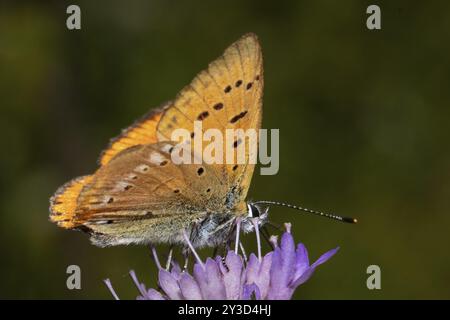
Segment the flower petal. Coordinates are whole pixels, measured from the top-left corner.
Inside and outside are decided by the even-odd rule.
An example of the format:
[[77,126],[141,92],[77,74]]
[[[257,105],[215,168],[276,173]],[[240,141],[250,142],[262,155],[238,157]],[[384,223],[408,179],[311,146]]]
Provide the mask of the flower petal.
[[300,277],[296,279],[292,282],[291,286],[294,290],[299,286],[309,280],[310,276],[311,277],[315,270],[315,268],[313,268],[309,267],[308,269],[304,271]]
[[172,275],[176,277],[179,280],[182,273],[182,272],[181,268],[177,262],[172,262],[172,266],[170,271]]
[[301,243],[299,243],[297,247],[296,254],[296,259],[295,272],[294,279],[298,279],[309,267],[309,262],[308,253],[306,247]]
[[295,273],[296,259],[295,246],[293,237],[289,232],[285,232],[282,237],[280,247],[275,248],[272,258],[272,263],[270,273],[270,288],[267,297],[269,300],[290,299],[292,291],[289,286],[294,278]]
[[277,270],[276,275],[280,275],[279,280],[283,285],[287,285],[290,281],[294,274],[295,270],[296,255],[295,252],[295,245],[293,237],[290,232],[285,232],[282,237],[280,246],[281,250],[281,270]]
[[261,262],[258,259],[255,254],[251,254],[248,262],[247,267],[245,274],[245,283],[249,285],[252,284],[256,284],[259,289],[261,298],[265,299],[269,290],[270,280],[270,273],[272,262],[272,258],[273,252],[268,252],[263,258]]
[[295,288],[304,283],[311,277],[314,272],[316,267],[325,262],[333,256],[339,249],[339,247],[336,248],[331,250],[322,255],[322,256],[307,269],[297,278],[292,282],[291,286],[295,291]]
[[138,296],[137,299],[140,300],[166,300],[166,298],[159,292],[154,289],[149,289],[144,297],[142,296]]
[[181,300],[182,298],[181,291],[176,277],[169,272],[163,269],[162,269],[160,270],[159,271],[159,284],[167,296],[172,300]]
[[194,266],[194,277],[198,284],[201,290],[203,298],[207,300],[222,300],[226,299],[226,292],[221,273],[217,264],[212,258],[208,258],[204,266],[204,267],[197,262]]
[[216,262],[218,265],[222,274],[226,292],[226,300],[238,300],[241,296],[243,277],[243,265],[241,257],[230,250],[227,254],[225,261],[225,265],[221,258],[219,257],[216,258]]
[[251,253],[250,255],[247,263],[246,274],[247,283],[249,284],[253,282],[255,282],[255,280],[258,276],[260,268],[260,262],[256,256],[255,254]]
[[322,264],[328,260],[335,254],[336,254],[339,249],[339,247],[336,247],[336,248],[329,251],[325,253],[316,260],[311,266],[312,267],[316,267],[321,264]]
[[260,291],[257,285],[255,284],[247,284],[249,285],[244,285],[243,291],[242,300],[252,300],[252,296],[253,298],[254,296],[255,300],[261,300],[261,296]]
[[199,285],[197,283],[192,276],[186,273],[183,273],[180,278],[179,283],[182,295],[183,295],[184,299],[189,300],[201,300],[203,299]]

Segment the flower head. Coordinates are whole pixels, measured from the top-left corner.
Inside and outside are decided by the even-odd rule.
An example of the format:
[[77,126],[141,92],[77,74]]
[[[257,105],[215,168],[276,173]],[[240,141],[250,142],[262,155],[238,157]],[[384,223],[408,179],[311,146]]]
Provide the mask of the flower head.
[[[207,258],[205,263],[200,258],[194,248],[190,246],[197,260],[193,267],[192,275],[186,270],[182,270],[177,262],[171,261],[166,269],[162,268],[154,249],[152,249],[159,271],[158,276],[158,283],[161,290],[146,289],[145,285],[139,281],[133,270],[129,272],[140,293],[137,299],[142,300],[246,300],[250,299],[265,300],[286,300],[291,298],[296,288],[308,280],[319,265],[325,262],[337,252],[338,248],[332,249],[321,256],[314,263],[310,264],[306,247],[300,242],[296,247],[291,231],[291,224],[285,224],[286,230],[283,234],[279,244],[276,237],[272,236],[270,241],[275,249],[262,256],[261,252],[257,225],[258,255],[251,253],[247,261],[244,252],[242,255],[238,254],[239,239],[237,239],[235,251],[231,250],[223,257]],[[108,278],[105,282],[115,298],[119,299]]]

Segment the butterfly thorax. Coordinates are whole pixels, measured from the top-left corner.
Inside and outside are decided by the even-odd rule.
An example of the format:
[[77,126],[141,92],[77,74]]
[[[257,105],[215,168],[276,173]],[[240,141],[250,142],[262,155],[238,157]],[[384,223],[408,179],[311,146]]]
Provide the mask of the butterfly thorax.
[[222,245],[230,240],[234,234],[234,230],[236,215],[229,213],[212,213],[207,215],[204,219],[196,223],[193,223],[190,227],[189,233],[190,240],[194,247],[214,247]]
[[241,202],[234,210],[223,213],[210,213],[203,219],[191,225],[189,229],[189,233],[190,240],[194,247],[216,247],[228,243],[234,239],[236,233],[237,219],[240,219],[240,230],[245,233],[253,232],[256,224],[261,227],[267,221],[268,215],[268,210],[264,210],[250,202],[249,203]]

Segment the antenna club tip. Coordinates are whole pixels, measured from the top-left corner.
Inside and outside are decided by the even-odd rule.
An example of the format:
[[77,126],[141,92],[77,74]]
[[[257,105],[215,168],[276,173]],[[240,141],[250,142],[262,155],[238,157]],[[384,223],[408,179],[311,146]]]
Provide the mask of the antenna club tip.
[[344,217],[343,216],[343,221],[349,223],[355,224],[359,221],[358,220],[354,218]]

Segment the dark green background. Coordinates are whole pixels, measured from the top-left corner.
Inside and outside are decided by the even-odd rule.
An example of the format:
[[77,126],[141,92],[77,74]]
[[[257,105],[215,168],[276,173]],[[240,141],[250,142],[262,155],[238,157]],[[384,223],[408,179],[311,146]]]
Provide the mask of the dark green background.
[[[110,138],[148,110],[171,98],[227,46],[246,32],[255,32],[260,38],[265,60],[265,89],[263,128],[280,128],[280,171],[275,177],[255,174],[249,195],[254,199],[273,199],[358,217],[359,225],[347,225],[302,215],[285,208],[271,208],[271,219],[278,223],[293,222],[296,240],[305,243],[314,259],[327,250],[339,245],[342,250],[329,262],[320,268],[310,282],[297,289],[296,299],[450,298],[450,256],[448,252],[450,215],[450,154],[449,150],[450,90],[449,58],[450,2],[434,1],[319,1],[103,1],[78,1],[82,11],[82,31],[70,31],[65,27],[67,1],[3,2],[0,6],[0,260],[0,298],[111,298],[101,280],[109,276],[121,298],[134,298],[137,292],[126,272],[132,268],[149,285],[154,285],[155,270],[146,247],[137,246],[100,249],[92,246],[85,235],[60,229],[48,222],[48,200],[58,186],[72,178],[95,171],[97,157]],[[367,5],[376,3],[382,8],[382,31],[369,31],[365,26]],[[382,273],[382,290],[369,291],[366,286],[366,267],[372,264],[380,265]],[[82,290],[66,290],[66,266],[76,264],[82,268]],[[248,248],[254,243],[254,234],[246,238]]]

